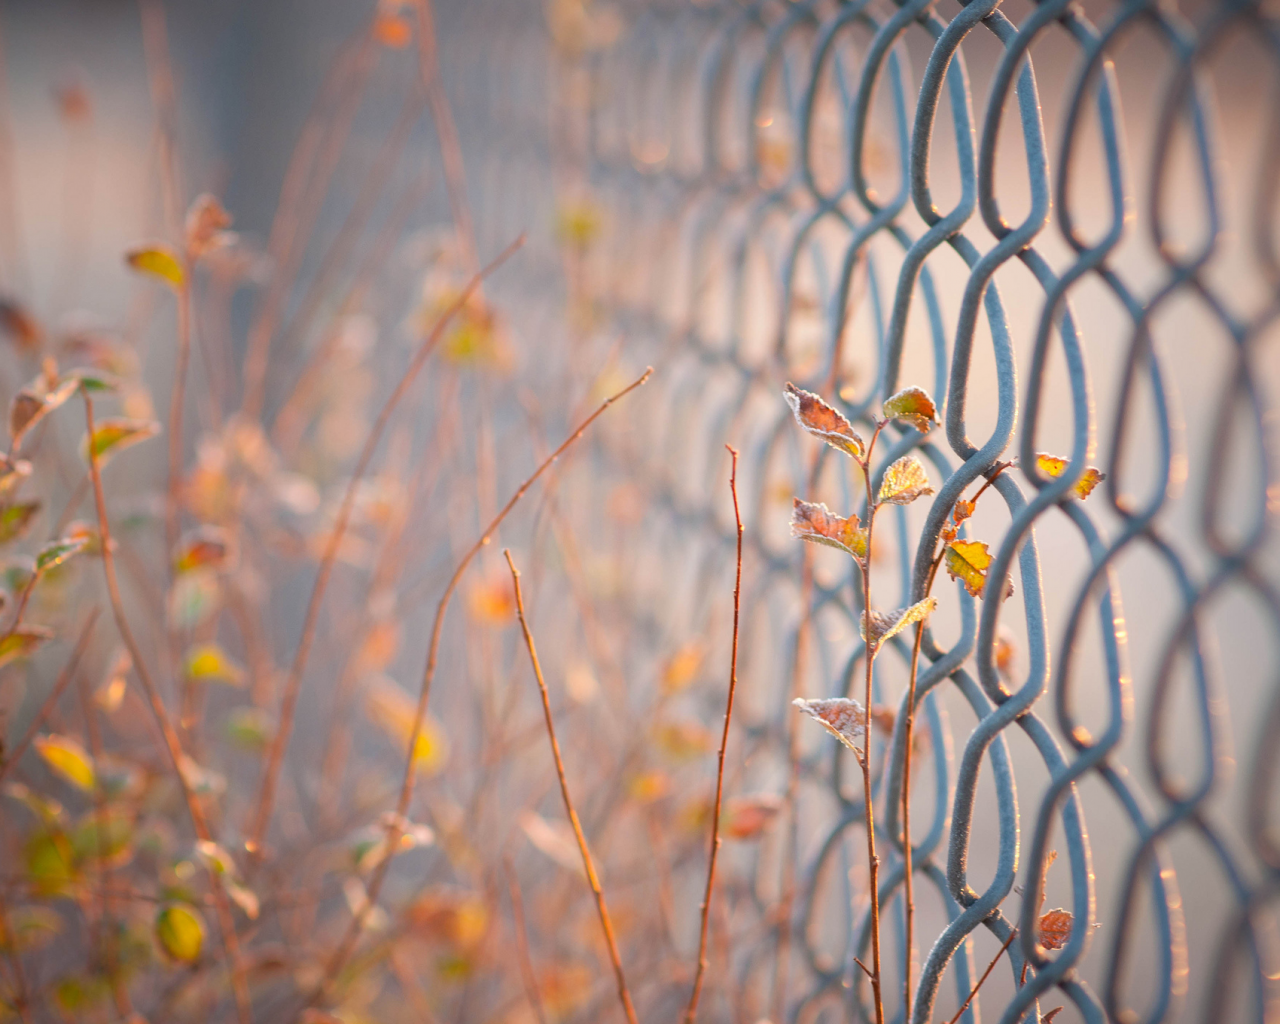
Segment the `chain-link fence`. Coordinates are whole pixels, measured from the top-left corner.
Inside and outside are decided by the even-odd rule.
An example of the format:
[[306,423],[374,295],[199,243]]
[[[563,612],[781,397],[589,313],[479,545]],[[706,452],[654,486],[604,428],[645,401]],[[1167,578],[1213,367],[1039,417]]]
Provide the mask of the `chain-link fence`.
[[[1275,830],[1280,596],[1270,525],[1279,503],[1274,460],[1277,314],[1280,310],[1280,25],[1264,3],[1219,3],[1181,11],[1169,4],[753,2],[600,6],[552,3],[548,23],[485,3],[455,13],[450,68],[483,243],[491,248],[531,224],[538,253],[511,292],[567,294],[574,331],[618,345],[626,363],[657,368],[630,446],[607,457],[649,508],[628,612],[650,651],[668,651],[723,606],[732,553],[722,444],[739,447],[748,544],[743,597],[743,693],[734,788],[772,787],[786,798],[777,839],[731,857],[724,891],[733,962],[706,1011],[717,1019],[868,1020],[868,928],[862,786],[852,756],[800,725],[789,698],[857,694],[861,589],[850,560],[802,550],[786,533],[792,493],[854,511],[866,500],[836,454],[803,441],[780,397],[786,379],[836,400],[855,425],[870,426],[883,398],[906,384],[927,387],[943,411],[939,430],[888,429],[878,468],[914,449],[927,463],[937,494],[896,514],[872,571],[885,608],[919,599],[952,504],[985,477],[992,489],[967,527],[993,555],[983,600],[949,583],[923,641],[913,828],[917,948],[904,950],[899,816],[908,635],[877,663],[876,694],[888,729],[872,747],[882,862],[887,1010],[900,1016],[903,954],[917,962],[916,1023],[949,1018],[1014,928],[1021,933],[961,1019],[1036,1020],[1065,1005],[1062,1020],[1265,1020],[1277,1014],[1275,904],[1280,867]],[[1074,916],[1069,941],[1053,952],[1037,944],[1039,914],[1058,905]],[[558,267],[536,236],[556,223],[568,255]],[[1106,479],[1083,501],[1073,487],[1091,465]],[[1068,462],[1056,478],[1035,468],[1040,451]]]

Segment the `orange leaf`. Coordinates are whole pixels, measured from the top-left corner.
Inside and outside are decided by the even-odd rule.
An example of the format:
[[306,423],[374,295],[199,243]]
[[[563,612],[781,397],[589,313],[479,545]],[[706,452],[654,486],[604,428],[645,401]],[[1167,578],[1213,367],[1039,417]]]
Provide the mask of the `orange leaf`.
[[1062,949],[1069,940],[1072,932],[1073,920],[1073,915],[1064,909],[1058,908],[1049,911],[1040,916],[1038,927],[1038,938],[1041,945],[1050,950]]
[[832,515],[824,504],[805,502],[795,497],[791,525],[792,535],[801,539],[840,549],[857,558],[866,558],[868,532],[859,525],[859,518],[855,513],[847,518]]
[[797,421],[806,431],[856,459],[861,459],[865,451],[865,442],[853,429],[848,419],[815,394],[799,389],[789,382],[785,386],[784,395],[794,414]]

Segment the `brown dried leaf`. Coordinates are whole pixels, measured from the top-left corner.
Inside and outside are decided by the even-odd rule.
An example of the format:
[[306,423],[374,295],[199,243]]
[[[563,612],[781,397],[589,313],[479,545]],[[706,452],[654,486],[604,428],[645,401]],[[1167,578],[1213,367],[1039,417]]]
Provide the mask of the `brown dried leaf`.
[[791,524],[792,535],[801,539],[840,549],[859,559],[866,557],[868,533],[859,524],[859,518],[855,513],[846,518],[832,515],[824,504],[805,502],[795,497]]
[[924,466],[914,454],[909,454],[899,459],[889,466],[885,473],[877,499],[879,503],[890,503],[900,505],[908,505],[922,495],[929,495],[934,493],[928,482],[928,478]]
[[728,838],[742,840],[757,838],[774,819],[782,808],[782,800],[775,795],[761,794],[756,796],[740,797],[729,800],[722,821],[722,831]]
[[920,387],[907,387],[890,398],[882,406],[882,413],[885,419],[898,419],[909,423],[922,433],[928,433],[938,421],[936,405],[930,395]]
[[817,721],[843,744],[861,755],[862,751],[859,741],[865,736],[866,716],[862,705],[854,698],[808,699],[796,698],[791,702],[794,706]]
[[[1038,453],[1036,457],[1036,467],[1047,476],[1054,478],[1062,476],[1066,471],[1069,465],[1069,461],[1046,453]],[[1084,472],[1071,491],[1081,499],[1087,498],[1096,486],[1105,479],[1105,475],[1095,468],[1090,466]]]
[[952,514],[953,520],[957,525],[961,523],[972,516],[975,510],[975,502],[963,499],[958,499],[953,507]]
[[986,579],[986,572],[992,561],[987,544],[979,541],[961,541],[957,540],[949,544],[945,553],[945,567],[951,578],[961,580],[970,596],[981,596],[984,590]]
[[805,430],[841,451],[857,459],[862,459],[866,449],[864,441],[853,429],[847,418],[816,395],[798,388],[789,382],[784,387],[784,395],[798,422]]
[[858,616],[859,629],[863,639],[873,648],[878,648],[907,626],[924,619],[936,608],[937,601],[935,597],[930,596],[910,607],[889,612],[869,612],[871,636],[867,637],[867,615]]
[[1050,950],[1062,949],[1070,939],[1073,925],[1073,915],[1064,909],[1058,908],[1042,914],[1038,923],[1038,939],[1041,945]]

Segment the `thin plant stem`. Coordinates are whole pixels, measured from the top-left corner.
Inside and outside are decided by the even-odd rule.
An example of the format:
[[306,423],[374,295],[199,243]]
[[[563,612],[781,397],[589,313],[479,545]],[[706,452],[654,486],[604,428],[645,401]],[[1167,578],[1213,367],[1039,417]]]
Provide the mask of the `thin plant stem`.
[[730,489],[733,503],[736,529],[736,564],[733,609],[733,627],[728,690],[721,742],[719,750],[717,776],[712,818],[712,832],[707,879],[701,909],[699,951],[693,989],[685,1016],[686,1024],[696,1021],[698,1005],[707,964],[707,948],[711,902],[715,880],[717,856],[720,845],[720,826],[725,760],[736,688],[742,568],[743,529],[736,486],[738,451],[726,445],[731,457]]
[[878,876],[879,863],[876,851],[870,758],[871,728],[870,714],[872,701],[873,664],[876,651],[871,626],[871,589],[870,570],[874,522],[878,504],[872,491],[870,464],[875,444],[883,427],[882,422],[876,428],[868,444],[865,456],[860,462],[863,474],[867,501],[867,527],[866,558],[862,566],[863,597],[864,603],[865,671],[864,738],[866,749],[860,760],[864,784],[866,828],[869,872],[870,921],[872,945],[872,983],[876,1024],[884,1024],[883,998],[881,988],[882,970],[881,963]]
[[509,858],[504,856],[503,865],[508,884],[513,913],[513,922],[518,955],[527,998],[539,1024],[548,1024],[529,953],[527,932],[522,898],[518,881]]
[[1010,946],[1017,934],[1018,929],[1014,928],[986,969],[948,1024],[956,1024],[977,995],[979,990],[993,970],[1000,958]]
[[508,548],[503,551],[512,575],[517,615],[539,689],[550,744],[564,805],[581,855],[588,883],[592,891],[609,955],[614,971],[619,999],[629,1024],[637,1024],[637,1017],[626,981],[615,936],[606,901],[570,792],[558,741],[555,734],[553,717],[547,688],[525,612],[519,574]]
[[[95,431],[92,398],[82,390],[89,442],[88,455],[98,523],[104,571],[110,603],[117,628],[133,662],[133,669],[154,717],[198,839],[212,842],[212,836],[198,798],[191,788],[183,771],[184,754],[179,736],[170,720],[127,619],[120,594],[98,457],[93,444]],[[250,997],[233,916],[221,876],[211,869],[209,873],[221,935],[229,963],[232,988],[239,1022],[249,1024],[253,1018]]]
[[317,625],[322,600],[353,509],[358,487],[396,407],[414,381],[443,334],[444,330],[487,274],[493,272],[524,244],[522,234],[485,268],[477,273],[455,302],[444,312],[422,343],[393,391],[384,404],[369,433],[345,492],[321,561],[308,603],[301,635],[284,687],[279,721],[264,766],[262,781],[246,847],[254,857],[260,855],[273,806],[277,783],[291,732],[303,675]]
[[12,767],[17,764],[36,736],[74,676],[83,655],[88,646],[92,631],[99,613],[95,608],[90,614],[81,632],[71,655],[27,730],[5,759],[0,762],[0,781],[2,781]]
[[[488,543],[507,516],[533,485],[612,405],[647,382],[654,371],[649,366],[640,377],[607,398],[527,477],[463,556],[450,578],[436,608],[413,726],[406,744],[405,768],[395,812],[387,827],[389,848],[393,846],[400,824],[412,800],[417,769],[414,755],[422,730],[438,660],[445,615],[462,577],[473,560]],[[321,981],[307,998],[303,1007],[314,1005],[348,959],[363,928],[368,914],[376,903],[392,859],[389,855],[377,865],[366,889],[367,898],[348,926],[347,931],[329,961]]]

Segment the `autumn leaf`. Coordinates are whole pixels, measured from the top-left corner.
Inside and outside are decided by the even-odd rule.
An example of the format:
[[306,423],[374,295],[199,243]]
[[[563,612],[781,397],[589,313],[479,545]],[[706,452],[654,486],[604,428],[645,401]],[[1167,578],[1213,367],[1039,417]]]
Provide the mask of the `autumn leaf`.
[[791,702],[794,706],[817,721],[843,744],[861,755],[862,749],[858,742],[865,736],[865,713],[862,705],[854,698],[809,699],[796,698]]
[[[1061,477],[1069,467],[1069,461],[1046,453],[1038,453],[1036,457],[1036,466],[1042,473],[1051,478]],[[1073,493],[1081,499],[1087,498],[1097,485],[1105,479],[1105,475],[1092,466],[1086,468],[1084,472],[1073,488]]]
[[196,683],[219,682],[235,687],[243,686],[245,682],[245,670],[231,659],[217,644],[208,643],[195,646],[188,650],[184,662],[184,672],[187,679]]
[[36,738],[33,744],[40,755],[52,770],[77,787],[85,791],[92,791],[95,785],[96,775],[92,758],[76,740],[63,735],[52,734]]
[[871,636],[867,636],[867,615],[858,616],[860,635],[873,649],[878,648],[906,627],[927,617],[936,607],[937,601],[935,597],[930,596],[910,607],[889,612],[881,612],[871,611],[869,616]]
[[684,645],[676,651],[664,666],[661,683],[663,694],[675,694],[685,689],[698,678],[705,656],[705,651],[701,644],[695,642]]
[[866,449],[865,442],[853,429],[847,418],[816,395],[798,388],[789,382],[784,387],[784,396],[792,410],[798,423],[811,434],[856,459],[862,459]]
[[928,482],[928,478],[924,466],[914,454],[907,454],[889,466],[885,472],[877,499],[878,503],[888,503],[900,505],[908,505],[922,495],[929,495],[934,493]]
[[860,559],[866,557],[868,535],[866,529],[860,527],[860,519],[855,513],[846,518],[832,515],[824,504],[805,502],[795,497],[790,527],[794,537],[836,548]]
[[82,537],[67,537],[52,542],[43,547],[37,554],[35,562],[35,569],[37,574],[42,574],[51,570],[64,563],[75,555],[83,551],[89,544],[88,538]]
[[[402,755],[409,742],[417,712],[416,702],[387,677],[374,677],[366,686],[365,713],[369,719],[398,744],[397,755]],[[419,773],[430,775],[442,770],[448,755],[448,740],[438,722],[429,715],[425,715],[415,746],[412,759]]]
[[78,381],[72,378],[51,384],[43,375],[17,392],[10,405],[9,418],[9,428],[14,447],[18,446],[25,435],[43,418],[66,402],[78,387]]
[[959,499],[955,503],[952,510],[952,517],[957,526],[972,516],[975,510],[975,502],[963,499]]
[[888,399],[882,407],[882,414],[885,419],[898,419],[909,423],[922,433],[928,433],[938,421],[936,405],[930,395],[921,388],[912,386],[900,391]]
[[31,463],[22,459],[13,459],[0,453],[0,498],[7,496],[15,491],[20,484],[31,474],[32,468]]
[[1056,950],[1064,947],[1070,939],[1073,922],[1073,915],[1064,909],[1059,908],[1048,911],[1040,916],[1038,924],[1038,942],[1048,950]]
[[38,351],[43,341],[43,332],[39,324],[29,311],[12,299],[0,298],[0,332],[13,341],[18,349],[28,353]]
[[0,640],[0,667],[18,659],[28,657],[54,636],[53,631],[41,626],[23,624],[15,627],[11,633]]
[[91,453],[100,466],[105,464],[109,458],[122,450],[159,434],[160,426],[157,422],[120,417],[102,419],[95,427],[91,444],[87,434],[81,442],[81,457],[88,461]]
[[184,287],[186,275],[178,254],[164,244],[155,244],[132,249],[125,254],[126,263],[136,271],[158,278],[176,291]]
[[945,567],[951,578],[961,580],[970,596],[981,596],[985,587],[986,571],[993,560],[986,543],[978,541],[961,541],[957,540],[948,545],[945,554]]
[[216,570],[225,568],[231,557],[232,547],[230,536],[226,531],[218,527],[206,526],[195,530],[183,537],[174,556],[174,573],[180,575],[201,568]]
[[194,259],[235,242],[235,235],[227,230],[232,225],[232,218],[216,197],[208,193],[202,193],[192,203],[188,210],[184,226],[184,241],[188,254]]
[[722,818],[721,828],[724,835],[731,839],[744,840],[758,838],[768,825],[776,818],[782,807],[782,799],[775,795],[762,794],[754,796],[737,797],[729,800]]
[[169,593],[167,603],[167,613],[170,623],[177,629],[192,629],[204,622],[217,611],[220,605],[222,591],[216,571],[200,568],[178,575]]
[[33,501],[17,504],[7,505],[0,509],[0,544],[5,544],[19,537],[26,529],[41,506],[39,502]]
[[156,938],[164,952],[175,961],[188,964],[196,962],[201,955],[206,931],[203,920],[196,910],[181,904],[170,904],[159,911],[155,923]]

